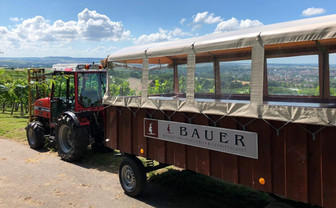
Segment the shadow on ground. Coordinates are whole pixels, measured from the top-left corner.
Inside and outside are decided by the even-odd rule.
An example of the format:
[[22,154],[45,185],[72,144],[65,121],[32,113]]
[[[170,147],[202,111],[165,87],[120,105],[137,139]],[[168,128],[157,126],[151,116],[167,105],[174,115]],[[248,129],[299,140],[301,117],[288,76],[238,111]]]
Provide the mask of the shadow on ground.
[[[159,170],[154,172],[148,173],[148,181],[147,186],[144,192],[141,196],[136,197],[136,199],[152,206],[161,208],[168,207],[202,207],[243,208],[260,208],[265,207],[270,203],[275,202],[275,199],[268,194],[243,186],[229,183],[210,177],[198,174],[194,172],[185,170],[180,170],[170,166],[170,167]],[[101,153],[90,151],[88,151],[81,161],[72,164],[89,169],[95,169],[101,171],[106,171],[114,174],[118,174],[118,167],[123,158],[124,157],[116,157],[115,152]],[[284,202],[291,204],[294,208],[299,207],[305,208],[314,207],[300,203],[292,202],[294,201],[285,200]]]

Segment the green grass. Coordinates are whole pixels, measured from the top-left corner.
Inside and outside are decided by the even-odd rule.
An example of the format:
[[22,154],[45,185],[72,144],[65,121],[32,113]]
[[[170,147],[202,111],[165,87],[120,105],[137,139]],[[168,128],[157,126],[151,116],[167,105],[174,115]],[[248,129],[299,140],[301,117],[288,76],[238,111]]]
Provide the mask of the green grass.
[[26,133],[25,128],[27,125],[28,117],[26,116],[22,118],[20,115],[20,112],[14,112],[13,116],[7,111],[6,110],[3,114],[1,110],[0,112],[0,136],[15,140],[20,142],[24,142],[26,139]]

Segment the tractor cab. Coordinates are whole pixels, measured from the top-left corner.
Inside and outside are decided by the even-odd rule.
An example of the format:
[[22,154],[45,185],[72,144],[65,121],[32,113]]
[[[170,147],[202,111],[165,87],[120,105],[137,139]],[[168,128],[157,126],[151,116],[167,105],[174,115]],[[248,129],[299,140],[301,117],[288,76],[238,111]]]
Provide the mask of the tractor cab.
[[36,100],[30,108],[34,109],[34,115],[30,118],[30,122],[27,127],[27,137],[30,147],[34,149],[38,149],[44,146],[45,137],[55,142],[59,154],[64,160],[73,161],[80,158],[89,144],[93,147],[104,147],[104,141],[103,106],[102,102],[106,87],[106,70],[100,65],[94,64],[59,64],[53,65],[51,73],[40,76],[45,78],[45,75],[52,75],[48,79],[52,86],[50,92],[50,97],[41,98]]
[[[104,95],[106,87],[106,71],[99,65],[91,64],[93,65],[75,64],[71,65],[67,64],[58,64],[53,66],[53,79],[54,81],[52,87],[50,100],[51,108],[51,125],[55,124],[59,115],[66,111],[71,111],[79,115],[84,112],[96,112],[102,109],[102,99]],[[79,122],[86,123],[85,119],[80,119]]]

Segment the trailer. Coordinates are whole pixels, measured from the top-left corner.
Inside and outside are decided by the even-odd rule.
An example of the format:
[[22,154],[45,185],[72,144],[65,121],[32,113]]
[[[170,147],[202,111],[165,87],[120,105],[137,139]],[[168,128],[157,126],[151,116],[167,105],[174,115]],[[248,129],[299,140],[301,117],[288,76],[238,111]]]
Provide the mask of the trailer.
[[146,172],[153,169],[144,166],[137,157],[158,161],[161,165],[171,165],[238,184],[298,201],[325,207],[336,207],[336,97],[334,84],[336,76],[336,15],[332,15],[220,33],[186,39],[125,48],[110,55],[101,62],[108,70],[107,89],[103,100],[105,105],[105,135],[106,145],[113,149],[117,149],[126,156],[120,166],[119,175],[121,184],[126,194],[134,196],[142,193],[146,182]]

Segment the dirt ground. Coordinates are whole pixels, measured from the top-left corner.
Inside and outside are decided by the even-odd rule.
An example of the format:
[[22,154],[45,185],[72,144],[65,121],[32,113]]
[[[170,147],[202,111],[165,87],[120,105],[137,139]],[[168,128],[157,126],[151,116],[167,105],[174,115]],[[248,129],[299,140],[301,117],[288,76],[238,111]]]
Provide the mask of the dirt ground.
[[[254,191],[252,192],[243,187],[222,184],[217,181],[211,181],[210,177],[198,177],[201,175],[191,173],[187,171],[181,171],[174,170],[162,173],[156,177],[151,177],[143,195],[136,198],[129,197],[125,195],[119,183],[118,174],[118,168],[117,164],[111,165],[98,166],[89,162],[84,159],[76,163],[68,163],[62,160],[58,157],[56,152],[45,149],[41,151],[31,150],[27,144],[20,143],[6,139],[0,137],[0,208],[27,207],[82,207],[92,208],[105,207],[125,207],[129,208],[154,207],[158,207],[162,208],[169,207],[215,207],[230,208],[249,207],[254,208],[265,207],[271,200],[264,194]],[[97,153],[88,153],[89,158],[96,157]],[[107,164],[112,163],[109,160]]]
[[177,199],[174,193],[165,191],[160,187],[153,184],[149,184],[143,196],[139,198],[132,198],[125,195],[119,183],[118,174],[100,170],[80,164],[67,163],[61,160],[55,152],[40,152],[30,149],[28,145],[23,144],[0,138],[0,207],[4,208],[23,207],[87,207],[91,208],[98,207],[186,207],[184,199]]

